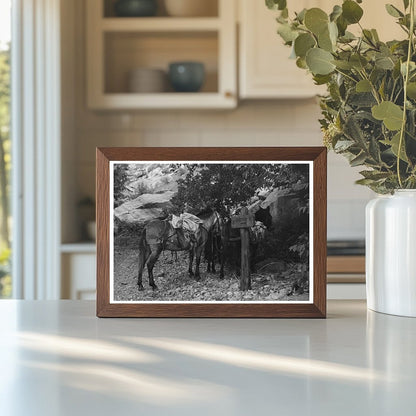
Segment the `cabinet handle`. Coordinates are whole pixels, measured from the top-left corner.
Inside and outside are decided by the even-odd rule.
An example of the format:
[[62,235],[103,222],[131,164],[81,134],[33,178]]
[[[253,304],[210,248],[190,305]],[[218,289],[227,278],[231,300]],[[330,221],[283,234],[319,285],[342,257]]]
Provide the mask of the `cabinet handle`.
[[225,91],[224,95],[225,95],[226,98],[232,98],[234,97],[234,93],[231,91]]

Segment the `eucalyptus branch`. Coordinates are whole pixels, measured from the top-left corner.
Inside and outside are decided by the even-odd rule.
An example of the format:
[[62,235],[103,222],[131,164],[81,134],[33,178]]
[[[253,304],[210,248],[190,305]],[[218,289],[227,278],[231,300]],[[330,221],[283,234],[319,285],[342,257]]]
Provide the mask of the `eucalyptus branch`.
[[365,34],[364,29],[360,23],[359,21],[358,24],[361,30],[361,32],[363,36],[369,45],[376,49],[373,50],[377,50],[377,45],[374,44],[371,38],[370,38]]
[[343,48],[340,44],[337,44],[337,48],[344,52],[350,52],[348,50]]
[[360,71],[360,75],[370,84],[372,94],[378,105],[380,102],[381,101],[377,91],[374,85],[369,78],[363,67],[362,66],[362,71]]
[[343,72],[337,68],[335,68],[335,71],[349,79],[355,83],[357,83],[357,80],[354,78]]
[[405,31],[405,32],[409,37],[409,30],[405,27],[399,23],[398,22],[399,27],[404,31]]
[[395,100],[393,100],[394,96],[394,92],[397,84],[397,80],[394,80],[392,90],[390,95],[389,100],[395,102]]
[[[286,43],[293,31],[302,36],[298,37],[296,55],[304,59],[305,67],[321,83],[327,84],[328,97],[321,97],[321,109],[323,117],[321,123],[325,143],[331,143],[335,152],[348,155],[354,159],[354,164],[367,166],[370,170],[365,172],[363,184],[380,193],[389,193],[398,188],[416,187],[416,146],[414,142],[416,135],[410,121],[410,116],[416,116],[416,72],[412,68],[413,55],[416,51],[416,25],[415,16],[416,0],[404,0],[404,15],[395,7],[387,7],[388,13],[394,17],[406,35],[405,41],[393,40],[386,42],[379,40],[376,34],[369,30],[360,21],[364,13],[359,0],[337,7],[331,15],[317,7],[305,9],[301,23],[298,19],[282,19],[288,16],[286,8],[280,23],[285,26],[290,24],[291,33],[286,26],[279,33]],[[360,28],[362,33],[354,37],[340,31],[335,40],[331,31],[333,23]],[[269,7],[274,8],[275,4],[286,5],[285,0],[268,0]],[[392,174],[387,177],[380,177],[379,171],[387,171]],[[358,147],[363,152],[361,158],[357,158]],[[336,48],[327,47],[330,39]]]
[[402,95],[403,89],[404,88],[400,88],[396,95],[395,96],[393,102],[396,103],[400,96],[401,93]]
[[406,69],[404,77],[404,85],[403,90],[404,92],[403,109],[402,126],[401,126],[399,143],[397,155],[397,173],[399,185],[402,189],[403,186],[400,169],[400,158],[404,140],[406,125],[407,117],[406,113],[407,109],[407,86],[409,79],[409,73],[412,54],[415,23],[414,20],[414,0],[410,0],[409,4],[410,8],[410,26],[409,33],[408,50],[406,64]]

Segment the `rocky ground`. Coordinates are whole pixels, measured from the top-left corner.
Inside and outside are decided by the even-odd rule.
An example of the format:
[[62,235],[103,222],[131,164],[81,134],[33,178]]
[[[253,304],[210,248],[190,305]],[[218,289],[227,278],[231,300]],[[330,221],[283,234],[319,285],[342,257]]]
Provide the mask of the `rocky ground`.
[[279,265],[279,271],[272,271],[267,267],[260,268],[258,272],[252,274],[252,290],[244,292],[239,290],[239,280],[235,272],[227,269],[224,279],[219,279],[218,275],[208,274],[206,270],[206,263],[202,262],[200,282],[188,277],[188,253],[178,253],[177,258],[169,252],[162,253],[154,268],[154,277],[159,290],[153,291],[148,284],[147,269],[143,275],[144,291],[137,291],[138,252],[136,248],[116,246],[114,256],[114,300],[119,301],[266,301],[305,301],[309,299],[309,293],[303,290],[293,290],[294,285],[302,276],[299,264],[291,264]]

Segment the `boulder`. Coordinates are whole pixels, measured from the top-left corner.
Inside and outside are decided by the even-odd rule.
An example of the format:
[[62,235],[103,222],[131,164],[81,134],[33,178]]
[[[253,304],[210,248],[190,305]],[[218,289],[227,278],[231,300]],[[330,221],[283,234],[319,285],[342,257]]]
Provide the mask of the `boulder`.
[[172,191],[166,191],[166,192],[154,194],[144,194],[130,201],[125,202],[114,210],[115,218],[121,222],[126,224],[143,226],[151,220],[164,217],[167,211],[172,208],[171,200],[176,193]]

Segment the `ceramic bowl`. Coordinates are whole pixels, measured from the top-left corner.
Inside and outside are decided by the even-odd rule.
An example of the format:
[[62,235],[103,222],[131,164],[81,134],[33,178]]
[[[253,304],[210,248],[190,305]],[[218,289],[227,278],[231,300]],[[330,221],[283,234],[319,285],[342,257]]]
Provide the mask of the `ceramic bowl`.
[[173,89],[178,92],[196,92],[200,90],[204,82],[205,78],[205,69],[204,64],[200,62],[195,62],[186,61],[182,62],[174,62],[169,65],[169,79]]
[[161,93],[167,91],[167,75],[165,71],[160,69],[144,68],[137,68],[130,71],[128,78],[128,91],[131,93]]
[[116,16],[123,17],[144,17],[155,16],[157,12],[157,0],[118,0],[114,5],[114,9]]

